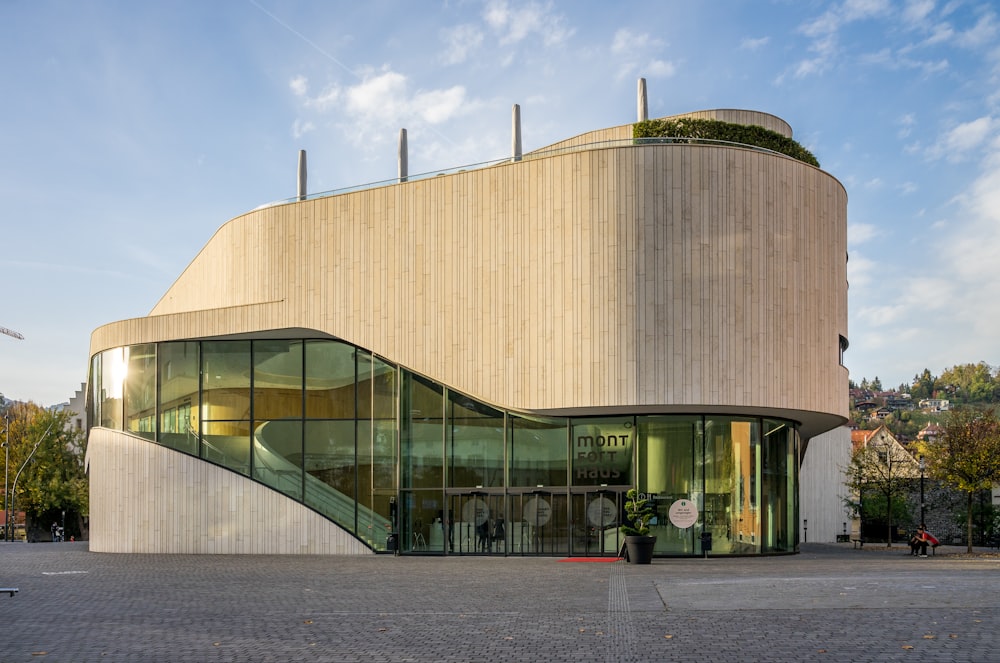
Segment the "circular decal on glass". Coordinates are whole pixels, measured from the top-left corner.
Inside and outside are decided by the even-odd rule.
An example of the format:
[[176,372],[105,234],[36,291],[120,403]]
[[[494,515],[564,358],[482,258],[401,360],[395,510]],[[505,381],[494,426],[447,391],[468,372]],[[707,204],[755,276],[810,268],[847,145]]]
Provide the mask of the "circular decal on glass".
[[617,510],[614,502],[606,497],[600,497],[590,502],[587,509],[588,520],[592,526],[600,528],[616,525],[617,519]]
[[483,524],[488,520],[490,511],[486,503],[481,499],[476,498],[467,501],[462,508],[462,518],[464,522],[471,522],[478,526]]
[[533,497],[524,504],[523,511],[523,517],[524,521],[531,525],[539,526],[543,526],[547,524],[551,516],[551,506],[547,500],[537,497]]
[[671,504],[668,514],[670,522],[677,527],[683,529],[689,528],[697,522],[698,518],[698,511],[694,502],[690,500],[680,499]]

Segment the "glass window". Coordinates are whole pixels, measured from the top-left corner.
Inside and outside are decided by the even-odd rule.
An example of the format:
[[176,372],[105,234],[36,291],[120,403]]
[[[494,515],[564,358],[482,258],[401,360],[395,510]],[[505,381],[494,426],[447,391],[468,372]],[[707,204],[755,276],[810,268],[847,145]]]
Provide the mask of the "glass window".
[[757,552],[760,543],[757,501],[758,478],[759,426],[757,420],[720,417],[706,419],[704,471],[705,481],[705,526],[713,535],[713,553],[744,553]]
[[701,487],[700,476],[695,476],[696,457],[701,455],[701,417],[671,417],[637,417],[638,451],[638,472],[636,483],[638,490],[649,495],[657,514],[651,533],[657,536],[656,553],[682,554],[695,552],[695,525],[681,529],[671,523],[669,515],[671,506],[678,501],[685,500],[697,504],[701,502]]
[[356,410],[356,376],[355,355],[357,351],[354,346],[339,341],[327,340],[308,340],[306,344],[306,417],[320,419],[341,419],[354,418]]
[[250,389],[251,353],[249,341],[213,341],[202,343],[202,387],[203,391],[202,416],[203,421],[229,420],[250,422]]
[[156,433],[156,344],[142,344],[127,347],[127,374],[125,392],[125,409],[126,431],[154,441]]
[[251,345],[249,341],[214,341],[202,343],[202,448],[201,457],[249,476],[251,451],[250,436],[250,402]]
[[194,455],[198,454],[199,375],[199,344],[195,342],[171,342],[159,344],[157,351],[158,363],[160,426],[158,441],[164,445]]
[[610,418],[576,419],[572,422],[571,452],[572,464],[572,483],[577,486],[596,485],[629,485],[631,481],[632,456],[635,439],[634,417],[614,417]]
[[558,418],[531,418],[510,414],[509,419],[511,441],[509,457],[509,481],[511,486],[533,487],[542,486],[567,486],[568,453],[567,448],[567,420]]
[[204,459],[228,468],[245,475],[250,475],[250,422],[238,421],[203,421],[202,455]]
[[123,429],[123,391],[127,368],[125,353],[125,348],[115,348],[101,353],[100,407],[102,427],[119,430]]
[[355,513],[357,489],[357,474],[361,469],[356,466],[355,445],[355,422],[350,420],[336,421],[306,421],[305,432],[306,500],[307,504],[351,531],[356,531]]
[[258,421],[253,434],[253,478],[299,501],[303,499],[303,428],[301,420]]
[[449,486],[484,487],[500,487],[504,485],[504,418],[502,412],[456,392],[449,392],[448,401],[449,415],[448,419],[449,445],[448,454]]
[[444,456],[443,451],[444,429],[443,423],[444,403],[443,387],[429,380],[404,371],[401,442],[402,488],[443,488],[443,476]]
[[302,340],[258,340],[253,342],[253,410],[255,420],[302,418],[303,370]]
[[796,471],[795,439],[798,433],[787,421],[763,419],[764,433],[761,448],[761,503],[762,507],[761,520],[762,552],[790,551],[794,549],[794,538],[796,531],[796,499],[797,491],[795,483]]

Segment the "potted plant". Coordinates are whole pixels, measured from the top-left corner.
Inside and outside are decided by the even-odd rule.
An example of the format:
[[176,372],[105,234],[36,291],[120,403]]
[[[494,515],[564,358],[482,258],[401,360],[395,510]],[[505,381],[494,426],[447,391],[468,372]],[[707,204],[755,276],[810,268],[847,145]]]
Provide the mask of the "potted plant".
[[656,539],[655,535],[651,537],[649,524],[656,513],[648,499],[640,493],[633,487],[626,494],[625,506],[626,522],[621,526],[625,539],[627,562],[638,564],[650,564]]

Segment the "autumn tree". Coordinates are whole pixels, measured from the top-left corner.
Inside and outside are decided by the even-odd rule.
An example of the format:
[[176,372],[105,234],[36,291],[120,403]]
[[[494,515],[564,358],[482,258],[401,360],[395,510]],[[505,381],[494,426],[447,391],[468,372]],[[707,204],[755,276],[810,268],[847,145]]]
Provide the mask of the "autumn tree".
[[993,409],[981,410],[962,407],[950,412],[944,422],[942,435],[935,440],[918,442],[918,454],[923,455],[929,475],[954,487],[967,494],[967,540],[968,552],[972,553],[973,531],[973,512],[974,496],[977,492],[990,489],[994,483],[1000,481],[1000,423]]
[[913,478],[919,475],[915,458],[890,436],[885,428],[872,435],[867,442],[855,448],[848,466],[844,468],[845,484],[853,495],[845,500],[845,505],[859,517],[874,520],[884,520],[887,529],[886,538],[888,548],[892,545],[893,523],[900,524],[906,517],[906,504],[903,496],[908,495]]
[[67,529],[80,532],[80,519],[88,513],[88,484],[84,469],[85,439],[84,433],[73,429],[70,423],[71,413],[67,411],[53,411],[31,403],[13,403],[6,406],[2,414],[8,427],[9,455],[7,465],[10,507],[25,512],[27,525],[44,523],[49,520],[59,520],[64,511],[69,519]]

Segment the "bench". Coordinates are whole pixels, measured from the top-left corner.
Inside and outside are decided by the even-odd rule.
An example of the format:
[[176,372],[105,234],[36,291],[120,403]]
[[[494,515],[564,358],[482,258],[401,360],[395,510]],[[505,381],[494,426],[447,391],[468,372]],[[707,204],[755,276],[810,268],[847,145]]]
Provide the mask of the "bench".
[[850,542],[850,535],[846,534],[840,534],[836,535],[836,541],[839,543],[845,543]]
[[854,545],[855,549],[863,547],[864,543],[864,539],[862,538],[854,538],[850,540]]
[[0,593],[8,593],[12,598],[19,591],[18,588],[0,588]]

